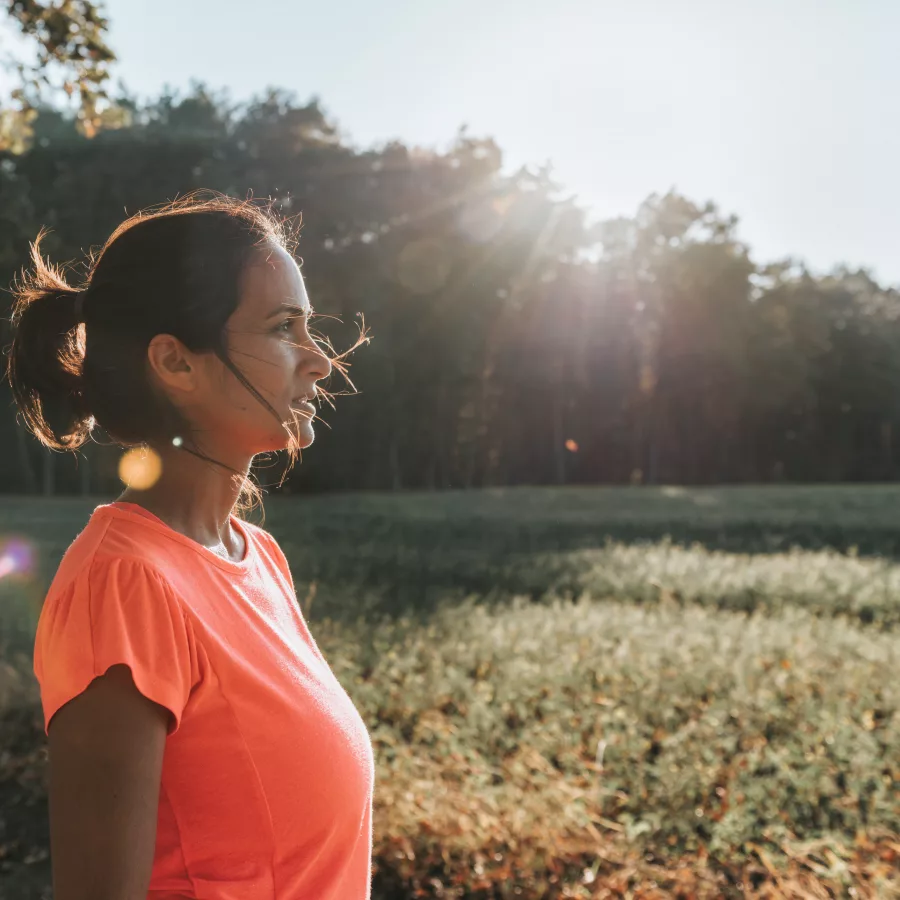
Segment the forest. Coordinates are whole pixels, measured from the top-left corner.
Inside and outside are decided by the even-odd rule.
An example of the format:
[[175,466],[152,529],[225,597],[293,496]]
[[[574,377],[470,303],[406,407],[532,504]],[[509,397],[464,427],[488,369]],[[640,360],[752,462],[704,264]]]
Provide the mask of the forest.
[[[739,236],[738,217],[675,191],[650,195],[631,216],[597,221],[543,169],[508,170],[496,141],[460,130],[447,149],[425,149],[396,142],[369,148],[354,147],[316,98],[304,103],[281,89],[241,104],[199,82],[183,95],[170,92],[146,101],[117,97],[117,121],[89,139],[74,117],[44,105],[37,113],[30,150],[0,154],[0,282],[9,286],[27,261],[28,245],[43,226],[51,230],[43,249],[55,263],[72,263],[68,277],[77,283],[80,263],[127,214],[202,189],[269,202],[299,230],[299,251],[319,334],[338,351],[353,343],[364,323],[371,340],[349,356],[348,382],[334,372],[328,390],[338,394],[334,409],[323,408],[316,441],[280,488],[288,492],[364,489],[448,489],[501,485],[682,484],[886,481],[894,477],[899,457],[897,389],[900,382],[900,293],[863,271],[839,267],[827,275],[812,273],[798,260],[758,261]],[[17,427],[6,385],[7,413],[0,417],[0,491],[53,494],[90,493],[114,490],[118,452],[100,436],[79,458],[46,451]],[[278,484],[281,461],[260,459],[256,471],[263,486]],[[11,294],[2,293],[2,315],[7,329]]]

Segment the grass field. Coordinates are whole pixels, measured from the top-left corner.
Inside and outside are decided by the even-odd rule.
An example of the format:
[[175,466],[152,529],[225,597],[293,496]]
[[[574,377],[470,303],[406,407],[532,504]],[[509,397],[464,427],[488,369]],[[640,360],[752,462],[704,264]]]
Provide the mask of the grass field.
[[[312,619],[324,609],[331,618],[355,614],[361,609],[431,609],[437,599],[455,593],[541,594],[579,590],[588,576],[592,590],[644,602],[657,592],[655,572],[673,580],[673,591],[725,607],[798,601],[838,612],[855,610],[863,621],[887,615],[900,556],[900,486],[869,486],[695,489],[675,488],[512,488],[470,492],[318,495],[266,501],[265,525],[278,539],[289,558],[301,595],[305,586],[318,585]],[[48,580],[66,548],[101,498],[87,499],[0,498],[5,529],[37,541],[41,579]],[[598,586],[596,560],[613,571],[625,566],[634,577]],[[749,567],[746,554],[758,560]]]
[[[900,488],[879,486],[830,488],[632,489],[527,488],[434,494],[351,494],[268,500],[265,524],[288,554],[300,598],[317,639],[367,721],[377,753],[375,896],[568,897],[892,897],[900,890],[900,646]],[[0,499],[8,531],[35,540],[44,580],[99,500],[47,500]],[[0,582],[0,634],[7,646],[7,706],[35,703],[23,667],[30,664],[30,632],[42,589],[40,580],[31,586]],[[7,851],[6,860],[41,855],[39,827],[31,843]],[[32,797],[32,819],[44,802],[33,778],[15,797]],[[6,777],[27,783],[28,765]]]

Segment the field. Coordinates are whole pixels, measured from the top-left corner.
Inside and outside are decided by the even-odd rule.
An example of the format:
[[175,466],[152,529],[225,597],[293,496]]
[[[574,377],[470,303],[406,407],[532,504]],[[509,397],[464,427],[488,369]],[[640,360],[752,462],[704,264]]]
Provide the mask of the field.
[[[900,488],[873,486],[826,488],[635,489],[527,488],[445,493],[331,495],[268,500],[265,523],[286,550],[312,631],[370,727],[377,759],[374,897],[900,897],[900,692],[896,675],[900,661]],[[40,578],[33,585],[0,581],[0,632],[7,660],[0,695],[4,715],[0,795],[7,815],[0,825],[0,896],[47,878],[43,740],[30,671],[30,636],[45,579],[98,500],[49,500],[0,499],[4,522],[38,544]]]

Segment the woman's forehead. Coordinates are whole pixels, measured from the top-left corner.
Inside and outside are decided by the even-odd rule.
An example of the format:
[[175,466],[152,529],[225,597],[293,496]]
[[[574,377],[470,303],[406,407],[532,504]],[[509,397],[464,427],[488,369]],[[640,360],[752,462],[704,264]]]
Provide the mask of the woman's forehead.
[[242,279],[242,290],[241,307],[246,309],[247,314],[254,317],[265,316],[275,312],[281,304],[305,307],[309,307],[310,303],[302,276],[295,260],[287,251],[279,247],[275,247],[256,254],[254,259],[248,264]]

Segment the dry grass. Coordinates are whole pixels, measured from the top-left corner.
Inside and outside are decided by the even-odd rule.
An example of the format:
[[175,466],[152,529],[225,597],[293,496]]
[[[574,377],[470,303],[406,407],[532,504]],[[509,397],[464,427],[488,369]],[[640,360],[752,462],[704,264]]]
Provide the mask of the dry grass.
[[795,611],[772,615],[752,615],[664,605],[650,609],[585,597],[541,605],[518,601],[491,611],[475,603],[441,608],[426,626],[407,618],[379,625],[320,622],[316,636],[370,726],[379,762],[377,832],[382,838],[381,860],[399,859],[408,879],[432,864],[451,873],[474,870],[490,896],[513,896],[513,885],[530,885],[529,896],[545,896],[556,865],[556,889],[581,866],[567,896],[591,896],[602,869],[606,891],[630,878],[692,888],[683,896],[766,896],[770,886],[796,884],[797,896],[838,896],[853,886],[857,896],[885,897],[898,886],[894,865],[899,856],[900,696],[894,677],[900,654],[892,636]]

